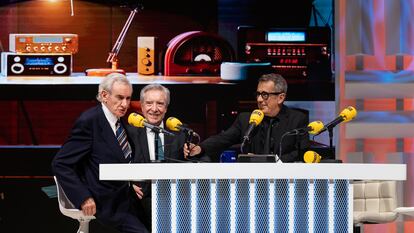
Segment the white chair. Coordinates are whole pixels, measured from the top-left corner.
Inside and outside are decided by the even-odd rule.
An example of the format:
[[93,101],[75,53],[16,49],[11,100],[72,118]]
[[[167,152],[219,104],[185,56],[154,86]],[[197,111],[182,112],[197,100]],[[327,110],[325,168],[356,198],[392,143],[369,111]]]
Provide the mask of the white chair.
[[75,219],[79,221],[79,227],[77,231],[77,233],[88,233],[89,231],[89,222],[94,219],[95,219],[95,216],[85,216],[82,211],[76,208],[75,207],[67,197],[64,191],[60,185],[59,184],[56,177],[54,177],[55,182],[56,184],[58,201],[59,205],[59,208],[62,214],[71,218]]
[[376,224],[392,222],[396,220],[399,214],[414,215],[414,207],[397,207],[398,203],[397,192],[397,181],[356,181],[353,183],[354,195],[354,207],[353,216],[354,226],[361,227],[362,224],[367,223]]
[[397,208],[397,202],[396,181],[357,181],[353,183],[354,193],[354,208],[353,215],[354,224],[363,223],[385,223],[394,221],[398,217],[396,212],[393,211]]

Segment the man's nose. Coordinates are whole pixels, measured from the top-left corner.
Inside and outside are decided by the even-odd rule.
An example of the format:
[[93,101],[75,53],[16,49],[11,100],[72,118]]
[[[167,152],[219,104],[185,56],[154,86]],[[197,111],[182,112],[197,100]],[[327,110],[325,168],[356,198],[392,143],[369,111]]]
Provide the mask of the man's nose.
[[126,99],[123,99],[121,103],[121,104],[123,107],[127,107],[129,103],[130,102]]
[[156,104],[152,104],[151,106],[151,110],[155,112],[156,110],[157,112],[157,105]]

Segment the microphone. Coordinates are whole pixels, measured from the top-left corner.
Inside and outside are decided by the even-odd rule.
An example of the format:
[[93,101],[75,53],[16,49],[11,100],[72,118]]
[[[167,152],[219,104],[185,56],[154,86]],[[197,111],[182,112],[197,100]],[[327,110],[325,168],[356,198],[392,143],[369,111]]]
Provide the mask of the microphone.
[[316,134],[324,128],[324,124],[320,121],[314,121],[310,123],[309,123],[307,127],[296,129],[289,131],[289,134],[294,133],[296,135],[300,133],[310,132],[308,133],[311,134]]
[[253,111],[250,116],[248,129],[246,130],[240,149],[242,153],[244,153],[243,149],[245,145],[246,142],[250,141],[250,135],[254,128],[258,126],[262,121],[264,117],[264,115],[263,111],[257,109]]
[[304,154],[304,159],[305,163],[319,163],[321,159],[321,156],[317,153],[314,151],[306,151]]
[[193,136],[196,136],[198,139],[198,144],[200,140],[200,137],[196,132],[191,129],[184,126],[183,127],[183,123],[178,119],[174,117],[169,117],[166,121],[166,126],[169,130],[178,132],[181,131],[185,133],[185,141],[188,147],[190,147],[190,143],[192,142]]
[[187,132],[189,131],[193,131],[193,130],[182,125],[184,124],[178,119],[174,117],[169,117],[166,121],[166,126],[169,130],[178,132],[181,131]]
[[141,128],[145,127],[149,128],[154,131],[158,133],[163,133],[172,136],[174,136],[174,134],[158,126],[153,125],[146,122],[145,118],[139,114],[135,113],[131,113],[128,118],[128,123],[133,126],[136,127]]
[[318,135],[327,130],[330,130],[340,123],[343,122],[347,122],[353,120],[357,115],[357,111],[354,107],[350,106],[349,106],[344,109],[341,112],[338,117],[324,126],[316,135]]
[[254,128],[258,126],[262,121],[264,117],[264,113],[261,110],[257,109],[255,110],[254,110],[250,116],[248,129],[246,131],[244,137],[244,141],[249,141],[250,139],[250,135]]

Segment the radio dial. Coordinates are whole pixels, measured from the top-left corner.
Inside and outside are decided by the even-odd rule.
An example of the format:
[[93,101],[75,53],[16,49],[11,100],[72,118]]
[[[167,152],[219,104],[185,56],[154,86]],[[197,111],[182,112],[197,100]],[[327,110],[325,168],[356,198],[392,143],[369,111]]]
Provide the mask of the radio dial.
[[34,46],[33,49],[34,51],[38,51],[38,47],[36,46]]
[[54,47],[55,51],[59,51],[60,49],[60,47],[58,46],[56,46]]
[[48,46],[48,51],[51,52],[53,48],[51,47],[53,46]]
[[32,46],[26,46],[26,51],[30,52],[32,48],[30,47]]
[[41,46],[40,49],[41,51],[45,51],[47,49],[43,46]]
[[62,46],[62,51],[66,51],[66,46]]

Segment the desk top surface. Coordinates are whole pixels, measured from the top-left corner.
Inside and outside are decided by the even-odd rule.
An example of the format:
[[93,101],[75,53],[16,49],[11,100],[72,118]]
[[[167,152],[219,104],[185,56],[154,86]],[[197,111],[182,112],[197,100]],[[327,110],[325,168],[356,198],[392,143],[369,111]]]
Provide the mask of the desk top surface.
[[100,164],[100,180],[142,180],[151,179],[155,180],[160,179],[339,179],[352,180],[356,179],[361,180],[406,180],[406,164],[316,164],[294,163],[214,163],[155,163],[145,164]]
[[[103,77],[91,76],[85,76],[84,73],[74,73],[70,76],[10,76],[6,77],[4,76],[0,76],[0,85],[89,85],[95,85],[99,84]],[[221,79],[219,76],[167,76],[153,75],[147,76],[143,75],[139,75],[135,73],[127,73],[127,78],[130,80],[131,84],[143,84],[143,85],[152,83],[169,84],[231,84],[231,83]]]

